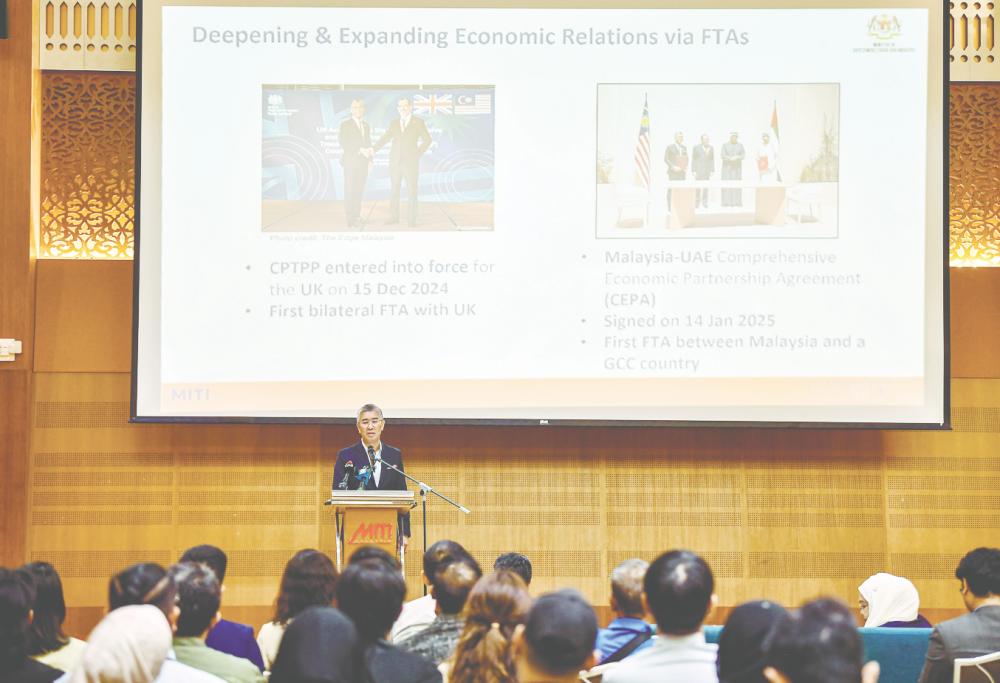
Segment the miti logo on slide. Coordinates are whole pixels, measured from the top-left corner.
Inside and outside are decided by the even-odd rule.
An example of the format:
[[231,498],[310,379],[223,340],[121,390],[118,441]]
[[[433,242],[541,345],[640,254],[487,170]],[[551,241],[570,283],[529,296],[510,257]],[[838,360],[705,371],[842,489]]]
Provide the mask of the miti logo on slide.
[[868,24],[868,34],[873,38],[880,40],[890,40],[901,35],[901,25],[899,19],[894,15],[879,14],[872,17]]
[[391,543],[394,539],[395,532],[394,525],[385,523],[381,524],[369,523],[370,524],[360,523],[355,530],[348,541],[348,544],[363,543]]

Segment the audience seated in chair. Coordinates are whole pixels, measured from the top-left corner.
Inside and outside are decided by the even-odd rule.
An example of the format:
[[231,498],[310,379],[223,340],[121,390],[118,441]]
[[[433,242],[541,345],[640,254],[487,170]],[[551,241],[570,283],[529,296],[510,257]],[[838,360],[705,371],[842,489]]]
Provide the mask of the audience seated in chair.
[[152,605],[131,605],[110,611],[91,633],[85,650],[77,666],[59,681],[69,683],[151,683],[158,680],[171,648],[171,625],[160,609]]
[[611,573],[611,590],[610,607],[615,616],[606,628],[599,631],[596,648],[602,664],[619,661],[650,646],[656,629],[647,621],[643,601],[643,580],[649,563],[640,559],[627,559],[618,565]]
[[220,617],[221,587],[213,571],[201,564],[181,563],[171,567],[170,574],[177,587],[177,606],[179,610],[173,644],[174,654],[179,661],[217,676],[230,683],[261,683],[265,680],[259,669],[248,660],[209,648],[205,643],[205,639]]
[[577,680],[582,670],[590,669],[596,662],[596,654],[593,647],[597,634],[597,619],[593,609],[577,591],[567,589],[542,595],[535,602],[529,612],[523,625],[517,627],[514,636],[514,647],[518,681],[522,683],[571,683]]
[[86,642],[67,636],[62,629],[66,616],[66,608],[61,580],[58,573],[52,565],[47,562],[32,562],[21,568],[32,578],[35,596],[32,607],[33,617],[29,630],[28,654],[36,660],[59,670],[68,671],[72,670],[79,660],[86,646]]
[[431,593],[436,602],[436,616],[434,621],[424,629],[406,639],[401,639],[397,644],[399,648],[422,657],[437,665],[450,656],[465,625],[464,619],[461,614],[470,591],[482,575],[481,568],[474,561],[460,560],[438,569],[431,580]]
[[701,557],[686,550],[672,550],[656,558],[646,571],[643,582],[646,611],[654,615],[658,628],[658,635],[651,647],[625,660],[604,674],[604,683],[652,683],[667,680],[683,681],[687,683],[717,683],[716,663],[717,646],[706,643],[702,628],[702,624],[717,602],[711,569]]
[[885,573],[877,573],[869,578],[859,586],[859,610],[865,620],[864,627],[923,628],[930,628],[932,624],[919,614],[919,595],[915,586],[908,579]]
[[960,582],[960,589],[964,604],[969,613],[956,618],[939,623],[932,631],[925,664],[920,677],[920,683],[946,683],[953,680],[953,663],[956,658],[969,658],[1000,651],[1000,549],[983,547],[971,551],[962,558],[954,574]]
[[[228,654],[246,659],[263,671],[264,664],[251,626],[221,619],[218,623],[213,627],[205,641],[207,646]],[[180,562],[191,562],[205,565],[213,571],[224,593],[225,589],[225,581],[228,559],[224,551],[213,545],[199,545],[186,550],[180,558]]]
[[0,683],[48,683],[60,677],[61,671],[34,660],[28,655],[29,637],[28,632],[32,617],[32,606],[34,599],[34,592],[27,574],[23,572],[0,568]]
[[361,681],[362,651],[357,632],[351,620],[338,610],[331,607],[310,607],[302,612],[286,630],[269,679],[270,683],[354,683]]
[[317,550],[305,549],[297,552],[286,564],[281,580],[273,619],[261,627],[257,637],[257,642],[265,664],[265,669],[269,671],[278,651],[283,634],[289,623],[302,611],[313,606],[331,606],[334,600],[336,584],[338,579],[336,570],[332,561],[327,555]]
[[513,571],[521,577],[526,586],[530,586],[532,575],[532,566],[528,557],[520,553],[512,552],[508,552],[502,554],[496,558],[493,567],[494,571],[505,570]]
[[876,662],[863,665],[863,647],[853,615],[846,606],[836,600],[820,599],[805,604],[777,625],[767,652],[767,664],[764,669],[765,676],[770,683],[877,683],[879,670]]
[[464,613],[465,625],[451,657],[438,666],[445,680],[451,683],[517,683],[512,639],[517,626],[523,623],[531,606],[531,601],[526,585],[519,574],[509,570],[499,570],[481,579],[472,589],[467,599]]
[[720,683],[768,683],[763,672],[767,659],[767,648],[777,627],[788,618],[788,612],[780,605],[771,601],[755,601],[740,604],[730,614],[719,638],[717,668]]
[[[408,602],[403,607],[402,613],[392,627],[389,640],[397,642],[409,637],[430,625],[436,617],[436,604],[432,595],[430,593]],[[445,539],[433,543],[425,552],[423,556],[422,579],[425,586],[430,586],[431,579],[439,568],[459,559],[474,561],[470,554],[457,542]]]
[[358,633],[364,660],[362,679],[372,683],[436,683],[441,681],[441,674],[431,662],[389,644],[385,639],[401,611],[406,592],[405,582],[401,574],[378,559],[366,559],[347,566],[337,585],[337,603],[340,610],[351,619]]
[[[127,606],[140,605],[151,605],[160,610],[174,631],[179,614],[176,585],[172,578],[164,568],[154,563],[139,563],[120,572],[110,579],[108,593],[109,610],[113,611]],[[157,683],[221,683],[221,678],[179,662],[171,648],[157,678]]]

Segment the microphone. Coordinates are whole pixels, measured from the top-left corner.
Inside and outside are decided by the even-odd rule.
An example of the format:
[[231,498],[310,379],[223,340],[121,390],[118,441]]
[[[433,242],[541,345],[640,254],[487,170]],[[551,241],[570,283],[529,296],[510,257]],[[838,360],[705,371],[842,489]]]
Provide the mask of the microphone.
[[338,485],[338,489],[345,490],[349,488],[349,483],[355,475],[355,466],[353,461],[349,460],[345,463],[344,470],[345,474],[342,480]]
[[376,456],[375,450],[372,446],[368,446],[367,451],[368,458],[370,467],[374,467],[374,463]]

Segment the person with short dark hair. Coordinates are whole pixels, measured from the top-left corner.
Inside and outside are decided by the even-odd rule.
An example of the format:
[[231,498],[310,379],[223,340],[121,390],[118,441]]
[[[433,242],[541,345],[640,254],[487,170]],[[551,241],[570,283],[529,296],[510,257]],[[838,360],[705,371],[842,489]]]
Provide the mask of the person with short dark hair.
[[645,620],[645,607],[643,603],[643,579],[649,563],[644,560],[634,558],[623,561],[612,571],[610,607],[615,616],[606,628],[599,631],[596,647],[602,664],[621,660],[651,646],[655,628]]
[[[173,579],[163,567],[154,563],[140,563],[131,566],[113,576],[109,582],[108,596],[109,610],[113,611],[125,607],[137,605],[150,605],[159,609],[174,631],[179,614],[177,603],[177,587]],[[221,683],[222,679],[207,672],[177,661],[175,654],[170,650],[155,683]]]
[[63,623],[66,617],[66,608],[61,580],[55,568],[47,562],[40,561],[23,565],[22,570],[32,577],[35,593],[33,605],[33,617],[29,630],[28,654],[36,660],[59,670],[70,671],[75,666],[86,647],[86,642],[67,636],[63,630]]
[[[408,602],[403,606],[403,610],[391,629],[389,640],[393,642],[399,642],[421,631],[431,624],[436,617],[436,603],[431,593]],[[432,578],[439,568],[460,559],[476,563],[466,549],[455,541],[444,539],[434,543],[425,551],[422,561],[422,579],[425,586],[430,586]]]
[[353,552],[348,560],[348,565],[369,559],[375,559],[383,562],[389,567],[397,571],[402,571],[402,567],[398,559],[386,550],[378,546],[366,545],[359,548]]
[[720,635],[718,652],[717,667],[720,683],[767,683],[763,670],[766,664],[768,649],[771,637],[779,625],[788,618],[788,612],[779,603],[764,600],[744,603],[736,607],[730,614]]
[[[263,671],[264,663],[251,626],[222,619],[210,630],[205,642],[208,647],[229,654],[246,659]],[[213,571],[223,591],[228,561],[226,553],[218,547],[206,544],[192,547],[185,551],[179,561],[183,563],[191,562],[205,565]]]
[[339,609],[354,622],[364,654],[364,670],[370,683],[438,683],[442,675],[433,664],[418,656],[402,650],[385,641],[386,635],[401,611],[406,592],[406,584],[401,574],[377,559],[366,559],[347,566],[337,585],[337,601]]
[[532,575],[532,566],[528,557],[520,553],[512,552],[508,552],[502,554],[496,558],[493,567],[494,571],[505,570],[509,570],[518,574],[523,580],[526,586],[530,586]]
[[202,564],[180,563],[170,568],[170,575],[177,585],[177,604],[179,611],[173,643],[173,649],[178,661],[213,674],[231,683],[263,683],[264,679],[259,669],[247,660],[209,648],[204,641],[212,627],[218,622],[221,599],[221,586],[212,570]]
[[35,595],[28,576],[22,572],[0,568],[0,683],[48,683],[55,680],[61,676],[61,671],[34,660],[28,655],[29,629],[32,618],[32,606]]
[[593,648],[598,629],[596,614],[593,609],[577,591],[568,589],[544,594],[537,599],[529,611],[524,624],[517,627],[514,636],[518,681],[569,683],[578,680],[580,671],[591,668],[596,663],[596,654]]
[[650,683],[666,680],[682,680],[688,683],[717,683],[716,661],[717,657],[717,645],[706,643],[702,628],[702,624],[717,602],[714,592],[714,577],[707,563],[695,553],[684,550],[672,550],[657,557],[646,571],[643,580],[645,608],[655,617],[659,634],[651,647],[623,661],[604,675],[604,683]]
[[331,606],[334,600],[338,574],[331,559],[326,554],[314,549],[304,549],[297,552],[286,564],[282,576],[273,619],[263,625],[258,633],[257,642],[265,664],[265,669],[269,670],[277,654],[285,629],[297,615],[309,607],[318,606]]
[[432,579],[431,592],[436,601],[436,618],[427,628],[408,638],[398,642],[399,648],[422,657],[437,665],[450,656],[463,630],[465,622],[461,614],[470,591],[482,575],[479,567],[463,560],[458,560],[438,569]]
[[877,662],[863,667],[864,648],[852,614],[846,605],[831,599],[819,599],[807,603],[777,624],[768,648],[763,674],[769,683],[860,683],[877,681],[878,671]]
[[969,613],[940,623],[931,632],[930,641],[919,683],[946,683],[952,680],[954,659],[973,657],[1000,651],[1000,549],[981,547],[967,553],[958,564],[955,575],[960,582],[960,590],[964,604]]
[[331,607],[310,607],[304,611],[290,624],[284,636],[269,679],[270,683],[356,683],[361,680],[362,652],[356,628],[348,617],[338,610]]

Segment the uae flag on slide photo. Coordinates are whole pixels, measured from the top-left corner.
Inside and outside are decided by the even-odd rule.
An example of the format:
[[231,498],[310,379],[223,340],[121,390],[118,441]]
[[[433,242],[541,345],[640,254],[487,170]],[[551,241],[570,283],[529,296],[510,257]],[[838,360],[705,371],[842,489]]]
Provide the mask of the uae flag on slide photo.
[[492,109],[492,97],[488,94],[464,94],[456,96],[454,112],[458,115],[490,114]]

